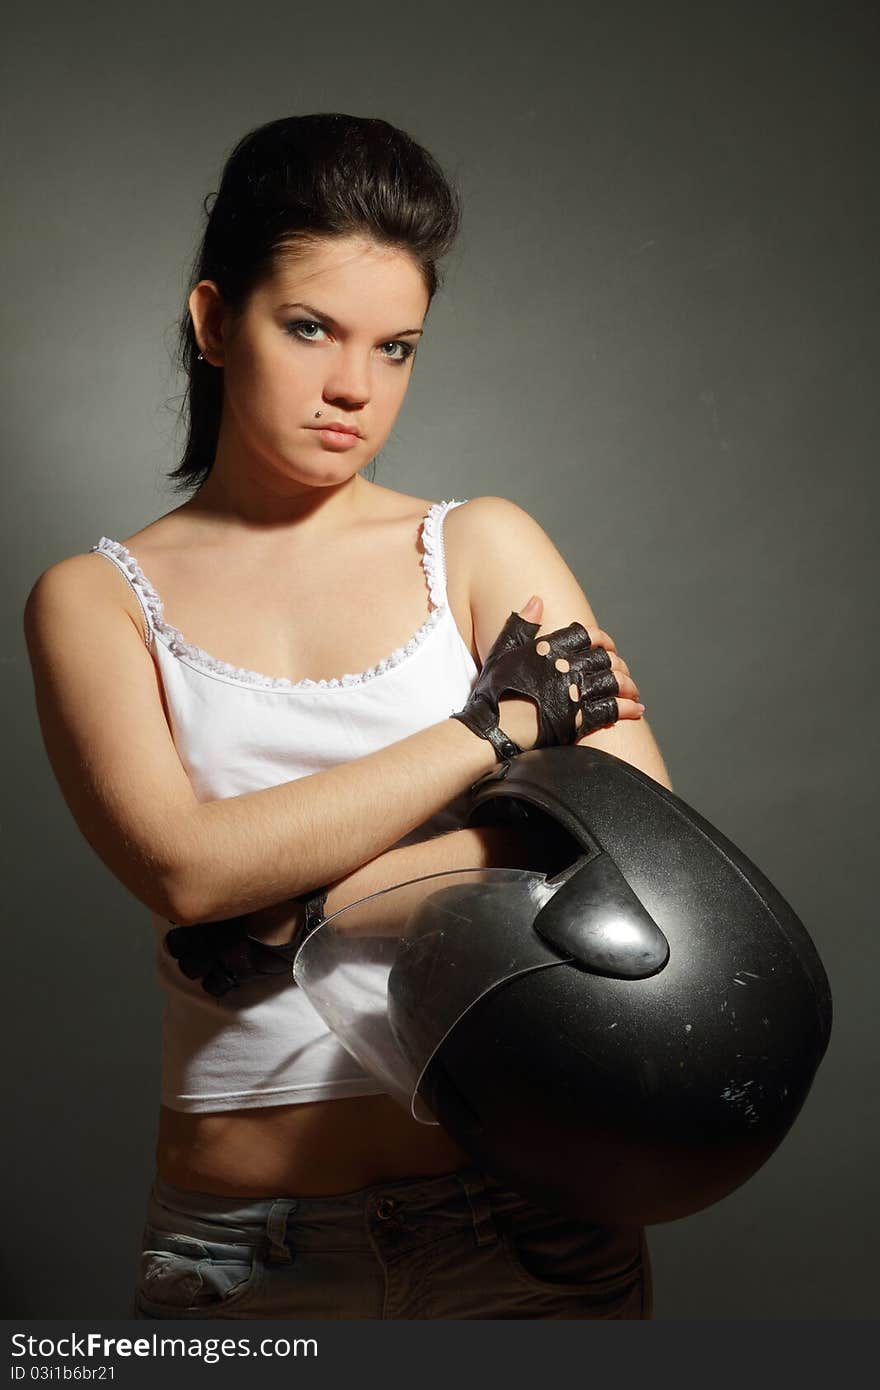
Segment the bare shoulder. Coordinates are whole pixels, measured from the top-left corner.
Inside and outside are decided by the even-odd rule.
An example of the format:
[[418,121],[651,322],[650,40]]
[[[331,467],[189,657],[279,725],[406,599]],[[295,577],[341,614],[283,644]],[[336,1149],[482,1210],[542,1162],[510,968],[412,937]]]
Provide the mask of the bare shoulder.
[[[507,603],[505,614],[524,605],[533,592],[542,592],[546,608],[552,596],[546,592],[547,581],[559,576],[560,567],[567,568],[555,545],[539,522],[519,504],[503,496],[487,495],[473,498],[451,510],[446,520],[447,549],[458,573],[467,577],[469,600],[473,608],[481,605],[495,609],[501,593],[501,608]],[[530,573],[534,577],[532,582],[543,581],[546,589],[528,588]],[[488,622],[491,627],[494,618],[490,616]]]
[[142,637],[146,636],[143,616],[136,598],[128,583],[112,562],[97,552],[83,552],[71,555],[53,563],[38,576],[29,593],[24,611],[26,629],[46,608],[69,607],[73,611],[84,610],[84,605],[103,600],[116,605],[127,613]]
[[444,533],[447,551],[451,546],[461,566],[479,554],[479,547],[490,529],[505,524],[505,520],[514,511],[520,511],[516,504],[502,497],[490,496],[481,496],[469,499],[449,509],[444,520]]
[[482,660],[512,610],[517,612],[533,594],[539,594],[544,603],[541,631],[551,631],[576,619],[589,629],[598,630],[599,623],[581,584],[542,525],[521,505],[503,496],[490,495],[473,498],[451,513],[450,541],[460,557],[462,572],[466,574],[475,635]]
[[109,591],[108,582],[110,566],[106,561],[88,552],[74,554],[53,563],[38,576],[30,591],[26,606],[32,608],[36,602],[48,595],[57,596],[68,593],[78,595],[84,592]]
[[480,549],[488,544],[539,543],[541,538],[552,544],[540,524],[519,504],[503,496],[486,495],[472,498],[450,511],[446,521],[446,528],[458,544],[471,546],[479,554]]
[[451,510],[446,521],[446,527],[455,532],[456,537],[471,545],[486,541],[493,532],[513,527],[541,530],[537,522],[517,502],[497,496],[485,496],[485,498],[471,498]]

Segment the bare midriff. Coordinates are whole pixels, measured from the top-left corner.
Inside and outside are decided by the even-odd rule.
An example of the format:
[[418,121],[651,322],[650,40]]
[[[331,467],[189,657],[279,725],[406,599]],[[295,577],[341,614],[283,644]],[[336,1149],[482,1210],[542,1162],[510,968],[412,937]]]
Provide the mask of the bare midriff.
[[441,1175],[470,1163],[468,1156],[440,1126],[420,1124],[390,1095],[381,1094],[214,1113],[188,1113],[161,1106],[156,1154],[157,1171],[166,1182],[186,1190],[229,1196],[333,1195],[400,1178]]

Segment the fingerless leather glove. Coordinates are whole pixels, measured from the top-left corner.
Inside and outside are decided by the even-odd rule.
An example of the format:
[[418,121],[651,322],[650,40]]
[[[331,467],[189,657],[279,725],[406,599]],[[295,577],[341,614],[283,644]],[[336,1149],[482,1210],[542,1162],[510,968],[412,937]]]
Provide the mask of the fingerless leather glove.
[[[541,623],[531,623],[513,610],[486,658],[466,705],[452,716],[492,743],[499,761],[504,762],[524,751],[499,728],[499,699],[508,693],[532,698],[538,708],[539,732],[534,748],[572,744],[587,731],[615,721],[620,717],[615,696],[620,692],[607,649],[593,645],[584,626],[578,621],[536,639]],[[537,642],[547,642],[550,650],[543,656],[536,651]],[[560,657],[568,663],[567,670],[559,671],[555,664]],[[569,692],[569,686],[576,685],[580,698],[573,700]],[[583,717],[579,728],[575,721],[579,709]]]
[[291,901],[306,903],[305,921],[288,944],[270,946],[247,933],[247,914],[220,921],[173,927],[164,937],[165,949],[177,960],[180,970],[190,979],[201,979],[202,989],[216,997],[221,997],[231,989],[259,976],[292,973],[292,964],[302,942],[322,921],[328,888],[310,891]]

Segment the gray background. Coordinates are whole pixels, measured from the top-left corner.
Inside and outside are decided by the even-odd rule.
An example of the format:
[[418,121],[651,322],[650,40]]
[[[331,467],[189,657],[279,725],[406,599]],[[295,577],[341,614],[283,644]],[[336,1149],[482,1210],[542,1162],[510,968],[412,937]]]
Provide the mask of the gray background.
[[396,431],[377,461],[376,482],[431,498],[508,495],[530,511],[553,537],[636,676],[676,790],[746,851],[801,914],[830,974],[837,1015],[830,1049],[796,1127],[760,1174],[714,1209],[652,1232],[658,1319],[837,1319],[875,1316],[876,1177],[874,870],[876,719],[874,523],[878,304],[877,22],[868,4],[566,4],[310,5],[214,4],[45,6],[30,21],[20,7],[5,20],[4,442],[6,495],[3,672],[8,764],[2,825],[7,884],[4,1313],[45,1318],[126,1317],[154,1145],[160,1004],[147,913],[100,864],[67,812],[42,749],[20,616],[35,577],[57,559],[134,531],[178,503],[162,480],[180,448],[171,350],[205,195],[216,188],[225,154],[247,129],[283,115],[330,109],[383,117],[407,130],[435,154],[463,191],[466,218]]

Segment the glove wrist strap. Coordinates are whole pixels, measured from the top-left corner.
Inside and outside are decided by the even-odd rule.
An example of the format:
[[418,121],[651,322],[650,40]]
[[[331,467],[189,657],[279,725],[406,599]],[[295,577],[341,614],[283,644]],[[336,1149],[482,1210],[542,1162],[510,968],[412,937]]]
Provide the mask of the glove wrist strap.
[[297,947],[325,920],[324,911],[329,888],[325,886],[321,889],[311,890],[306,894],[301,895],[296,901],[305,902],[305,921],[297,943]]
[[[280,958],[292,963],[301,945],[307,938],[324,920],[324,908],[329,890],[328,886],[310,891],[290,900],[305,905],[304,922],[295,932],[290,941],[283,945],[267,946],[263,943],[259,943],[265,950],[274,954]],[[256,939],[250,936],[251,941]]]
[[498,763],[508,763],[513,758],[521,754],[523,750],[501,730],[493,712],[485,701],[480,700],[470,707],[454,713],[450,717],[459,720],[474,733],[490,742],[495,752]]

